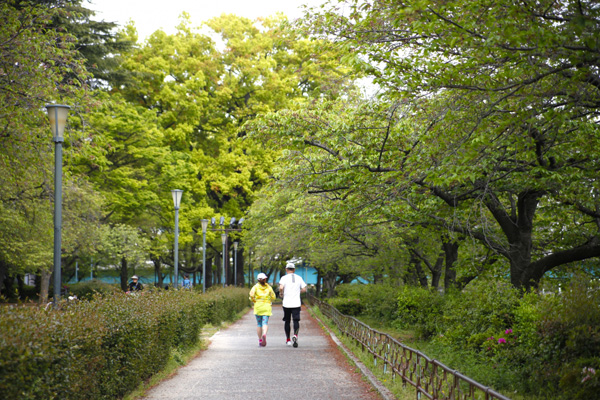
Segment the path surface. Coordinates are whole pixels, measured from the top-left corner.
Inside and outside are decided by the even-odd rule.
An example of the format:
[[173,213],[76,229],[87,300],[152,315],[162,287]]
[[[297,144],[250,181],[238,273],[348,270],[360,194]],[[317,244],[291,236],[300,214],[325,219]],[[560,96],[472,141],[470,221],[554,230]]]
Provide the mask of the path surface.
[[342,399],[373,400],[380,399],[378,394],[347,361],[335,344],[303,307],[298,349],[286,346],[282,319],[283,313],[281,306],[273,305],[273,315],[269,321],[269,333],[266,347],[259,347],[256,332],[256,321],[252,311],[228,328],[217,333],[212,339],[208,348],[186,366],[181,368],[175,376],[152,389],[144,399],[170,399],[186,400],[227,399],[315,399]]

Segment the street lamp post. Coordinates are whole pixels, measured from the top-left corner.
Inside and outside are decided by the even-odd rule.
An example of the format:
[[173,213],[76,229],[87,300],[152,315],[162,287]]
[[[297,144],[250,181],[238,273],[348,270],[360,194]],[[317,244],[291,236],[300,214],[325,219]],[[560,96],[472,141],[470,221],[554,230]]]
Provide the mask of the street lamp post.
[[[245,218],[242,218],[236,222],[236,218],[232,217],[228,228],[225,225],[225,217],[221,216],[219,220],[219,227],[216,227],[217,222],[216,217],[212,217],[210,222],[211,222],[212,227],[211,231],[217,231],[222,232],[221,237],[223,245],[223,251],[222,272],[223,286],[225,286],[227,277],[226,270],[226,257],[228,257],[227,247],[228,232],[235,231],[241,231],[241,226]],[[234,245],[237,250],[237,244],[234,244]],[[237,228],[233,226],[237,224]],[[234,260],[229,260],[232,262]]]
[[227,256],[226,252],[227,234],[222,232],[221,236],[223,248],[222,263],[222,283],[224,288],[225,286],[225,277],[226,279],[225,272],[225,259]]
[[237,257],[238,245],[238,241],[234,241],[234,281],[234,285],[237,286]]
[[178,230],[179,232],[178,225],[178,217],[181,199],[183,190],[178,189],[171,190],[173,199],[175,211],[175,227],[174,250],[174,288],[177,289],[178,287],[178,235],[179,237]]
[[55,172],[54,181],[55,185],[54,216],[54,256],[53,260],[54,272],[54,305],[56,306],[60,298],[61,288],[61,239],[62,217],[62,144],[64,141],[63,135],[70,106],[62,105],[45,105],[49,116],[51,130],[53,134],[53,140],[55,144]]
[[205,283],[206,281],[206,234],[208,223],[208,219],[202,219],[201,222],[203,237],[203,260],[202,281],[202,287],[203,293],[205,293],[206,287]]

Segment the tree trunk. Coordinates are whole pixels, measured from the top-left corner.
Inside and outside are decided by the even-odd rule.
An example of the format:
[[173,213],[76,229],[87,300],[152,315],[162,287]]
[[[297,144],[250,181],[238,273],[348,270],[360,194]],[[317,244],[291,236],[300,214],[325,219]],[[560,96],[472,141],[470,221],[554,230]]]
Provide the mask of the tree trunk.
[[40,273],[38,270],[38,272],[35,276],[35,290],[38,295],[38,297],[41,292],[42,280],[42,278]]
[[436,289],[436,291],[439,287],[439,283],[441,279],[443,271],[444,258],[441,254],[437,259],[435,265],[431,267],[432,278],[431,287]]
[[456,241],[450,241],[445,239],[442,244],[445,256],[445,266],[444,287],[446,291],[452,288],[456,288],[456,275],[455,264],[458,258],[458,250],[459,246]]
[[427,257],[418,250],[415,247],[410,250],[411,255],[418,264],[414,266],[421,285],[421,287],[424,283],[427,288],[427,278],[423,272],[421,268],[421,262],[425,263],[425,264],[430,271],[432,276],[431,285],[432,288],[438,289],[442,274],[443,270],[443,266],[444,258],[443,253],[439,254],[436,260],[435,264],[431,264]]
[[531,260],[533,222],[539,201],[539,199],[546,193],[542,191],[526,191],[519,193],[509,215],[497,197],[491,194],[486,199],[486,205],[500,226],[509,244],[508,250],[496,249],[508,258],[510,265],[510,277],[512,285],[518,288],[525,288],[537,285],[538,281],[532,281],[527,279]]
[[163,275],[161,271],[161,262],[159,258],[154,258],[152,259],[154,266],[154,270],[157,281],[156,285],[160,288],[163,288]]
[[274,286],[278,286],[279,279],[278,278],[278,273],[279,271],[277,267],[276,266],[273,270],[272,275],[271,274],[268,276],[272,277],[272,281],[271,286],[276,287]]
[[23,300],[24,299],[23,295],[24,289],[24,282],[23,275],[19,274],[16,275],[17,283],[17,287],[19,295],[19,299]]
[[[244,264],[244,251],[242,250],[238,250],[237,253],[237,286],[244,287],[245,283]],[[234,258],[234,262],[235,264],[235,260]],[[235,258],[235,253],[234,256]]]
[[373,276],[373,283],[375,284],[379,284],[383,283],[383,274],[381,273],[375,273]]
[[327,291],[327,298],[330,298],[334,297],[335,293],[336,282],[337,274],[335,271],[328,271],[324,278],[324,282],[323,283],[324,287]]
[[121,261],[120,278],[121,289],[124,291],[128,291],[128,268],[127,261],[126,257],[122,257]]
[[7,279],[8,275],[9,268],[8,264],[5,263],[0,260],[0,293],[5,292],[6,285],[5,280]]
[[49,291],[51,275],[52,275],[50,270],[43,269],[41,272],[39,300],[39,303],[42,305],[47,304],[49,300]]
[[425,274],[421,265],[421,260],[411,250],[410,254],[410,258],[409,265],[413,268],[410,268],[410,274],[407,278],[407,281],[414,285],[418,284],[424,288],[428,288],[428,283],[426,274]]

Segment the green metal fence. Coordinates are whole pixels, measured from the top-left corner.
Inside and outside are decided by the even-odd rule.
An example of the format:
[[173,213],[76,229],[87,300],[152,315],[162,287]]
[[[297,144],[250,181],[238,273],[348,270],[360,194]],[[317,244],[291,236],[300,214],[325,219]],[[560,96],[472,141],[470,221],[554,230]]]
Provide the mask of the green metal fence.
[[307,298],[310,303],[317,305],[323,314],[332,320],[343,334],[352,338],[361,345],[363,351],[369,352],[373,357],[375,365],[380,365],[384,373],[391,373],[393,379],[397,377],[402,380],[403,384],[409,384],[415,387],[417,399],[448,400],[511,400],[506,397],[462,374],[427,356],[421,352],[404,345],[388,335],[371,328],[353,317],[344,315],[328,303],[324,302],[309,294]]

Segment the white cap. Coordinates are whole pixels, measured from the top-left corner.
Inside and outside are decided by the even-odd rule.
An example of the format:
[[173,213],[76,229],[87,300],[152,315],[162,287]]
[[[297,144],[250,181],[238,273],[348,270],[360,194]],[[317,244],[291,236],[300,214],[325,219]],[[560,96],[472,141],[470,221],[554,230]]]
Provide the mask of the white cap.
[[131,279],[138,279],[138,278],[135,274],[134,277],[133,275]]
[[293,263],[287,263],[286,268],[287,269],[295,269],[295,264]]
[[263,273],[259,273],[257,277],[258,280],[265,279],[267,279],[267,275]]

